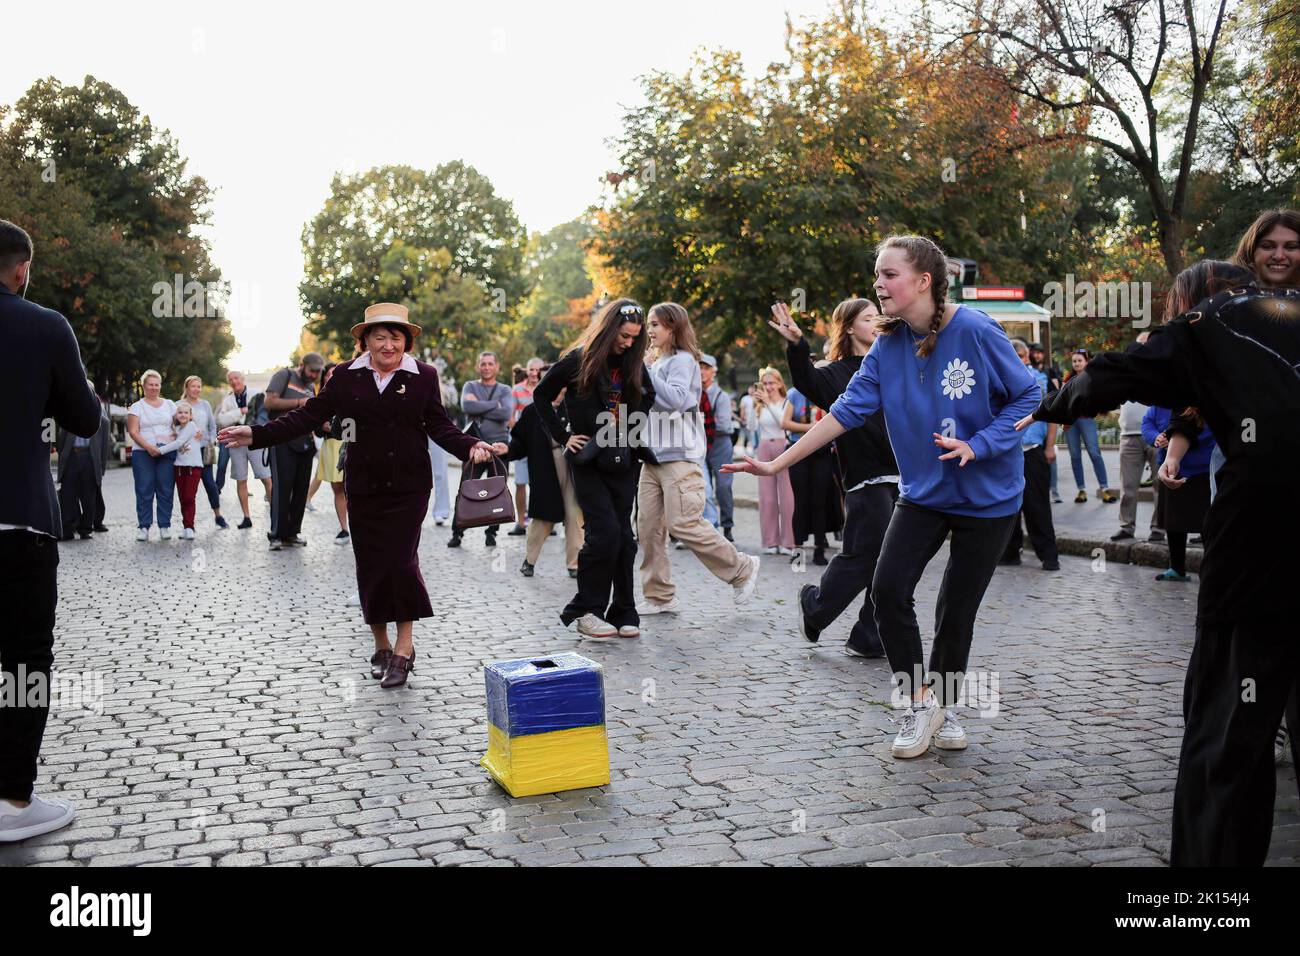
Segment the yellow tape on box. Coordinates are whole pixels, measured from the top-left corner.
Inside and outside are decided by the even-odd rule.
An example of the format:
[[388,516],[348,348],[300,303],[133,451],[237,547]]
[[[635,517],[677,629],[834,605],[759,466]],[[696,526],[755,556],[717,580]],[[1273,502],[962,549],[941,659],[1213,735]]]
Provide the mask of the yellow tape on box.
[[518,797],[605,785],[610,783],[608,743],[604,724],[600,725],[511,737],[494,724],[489,722],[489,747],[480,763],[511,796]]

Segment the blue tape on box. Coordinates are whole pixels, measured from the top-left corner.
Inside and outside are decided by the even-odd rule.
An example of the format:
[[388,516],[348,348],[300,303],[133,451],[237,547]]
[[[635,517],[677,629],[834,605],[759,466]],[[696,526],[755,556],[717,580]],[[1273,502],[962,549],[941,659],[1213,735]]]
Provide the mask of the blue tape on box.
[[514,737],[604,724],[604,700],[602,674],[599,664],[572,652],[547,657],[490,663],[485,669],[485,678],[489,720],[509,736]]

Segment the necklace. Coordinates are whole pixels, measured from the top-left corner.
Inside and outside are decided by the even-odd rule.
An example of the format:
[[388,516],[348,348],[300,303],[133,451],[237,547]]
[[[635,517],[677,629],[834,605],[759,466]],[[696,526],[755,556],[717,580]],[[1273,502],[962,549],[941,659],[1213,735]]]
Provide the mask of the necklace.
[[922,365],[916,355],[916,347],[928,337],[924,334],[918,338],[915,332],[908,328],[912,337],[913,345],[912,354],[919,367],[919,379],[921,383],[925,383],[925,374],[928,367],[933,358],[934,353],[932,352],[926,357],[925,361]]

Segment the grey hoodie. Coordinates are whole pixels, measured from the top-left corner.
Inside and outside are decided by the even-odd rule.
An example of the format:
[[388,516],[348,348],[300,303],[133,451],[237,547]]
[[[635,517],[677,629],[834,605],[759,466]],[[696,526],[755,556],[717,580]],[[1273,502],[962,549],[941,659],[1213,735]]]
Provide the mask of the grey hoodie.
[[679,350],[668,356],[662,356],[650,367],[649,373],[655,393],[654,407],[641,440],[649,446],[660,463],[685,460],[697,461],[704,458],[707,452],[707,442],[702,414],[699,409],[702,386],[698,362],[690,352]]

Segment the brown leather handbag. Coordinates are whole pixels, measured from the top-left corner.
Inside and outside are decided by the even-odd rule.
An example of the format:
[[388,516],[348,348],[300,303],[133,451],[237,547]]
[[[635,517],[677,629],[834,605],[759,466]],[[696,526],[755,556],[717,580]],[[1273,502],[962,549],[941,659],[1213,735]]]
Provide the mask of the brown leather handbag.
[[[467,529],[515,522],[514,508],[507,484],[508,469],[498,456],[492,455],[492,474],[479,478],[471,478],[473,465],[467,461],[462,465],[462,475],[457,496],[453,520],[453,530],[460,531]],[[501,468],[501,474],[496,474],[497,466]]]

